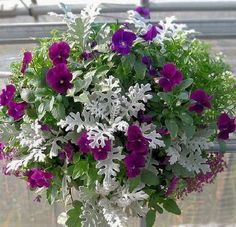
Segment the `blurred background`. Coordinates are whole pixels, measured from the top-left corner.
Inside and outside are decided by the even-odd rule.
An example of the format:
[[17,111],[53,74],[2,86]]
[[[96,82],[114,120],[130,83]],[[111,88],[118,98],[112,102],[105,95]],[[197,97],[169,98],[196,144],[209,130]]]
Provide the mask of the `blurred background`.
[[[226,61],[231,65],[232,71],[236,72],[236,0],[202,0],[198,1],[194,0],[125,0],[101,0],[102,13],[97,20],[97,22],[125,21],[126,17],[126,11],[134,8],[138,5],[142,5],[150,7],[152,20],[157,22],[167,16],[176,15],[178,23],[186,23],[188,27],[199,31],[198,37],[212,46],[212,53],[217,53],[222,52],[226,57]],[[12,61],[22,58],[22,51],[31,49],[37,44],[32,37],[42,37],[49,36],[51,29],[66,30],[65,26],[58,17],[48,15],[48,12],[62,13],[57,4],[62,1],[50,0],[0,0],[0,88],[4,86],[8,76],[11,74],[9,66]],[[180,206],[184,212],[181,216],[177,216],[167,213],[163,215],[158,215],[156,221],[155,227],[236,227],[236,148],[226,155],[226,160],[229,168],[217,178],[215,184],[206,186],[204,192],[200,194],[196,193],[191,195],[184,200],[179,201]],[[5,176],[0,173],[0,227],[59,227],[56,223],[56,219],[62,208],[60,204],[56,204],[51,207],[43,200],[39,203],[34,201],[34,195],[28,191],[25,183],[13,177]],[[61,2],[69,5],[73,13],[79,14],[81,9],[88,3],[95,3],[98,1],[92,0],[65,0]],[[144,226],[139,220],[130,220],[129,227]]]

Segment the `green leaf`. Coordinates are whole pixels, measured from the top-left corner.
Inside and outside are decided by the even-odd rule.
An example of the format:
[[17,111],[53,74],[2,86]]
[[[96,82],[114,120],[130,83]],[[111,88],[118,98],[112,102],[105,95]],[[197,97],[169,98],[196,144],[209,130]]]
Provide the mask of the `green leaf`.
[[218,140],[220,151],[220,152],[224,153],[226,150],[227,146],[226,142],[222,140]]
[[21,93],[21,98],[28,103],[34,103],[35,101],[35,96],[33,91],[29,89],[23,89]]
[[174,214],[179,215],[181,214],[181,210],[180,209],[176,203],[173,199],[167,198],[169,199],[164,200],[163,205],[164,209],[169,212]]
[[149,185],[158,185],[160,182],[160,180],[158,176],[157,176],[152,172],[148,170],[143,170],[141,174],[141,181],[146,184]]
[[167,128],[170,133],[171,137],[173,138],[177,137],[178,131],[178,126],[176,122],[174,121],[176,120],[171,119],[173,120],[165,120],[165,124]]
[[89,103],[90,99],[89,101],[88,94],[85,92],[79,95],[80,96],[75,96],[74,99],[75,104],[77,102],[85,103]]
[[74,168],[73,171],[72,178],[75,179],[76,179],[87,173],[88,169],[89,166],[87,161],[86,160],[82,160],[76,163]]
[[81,207],[82,204],[80,202],[76,201],[74,201],[73,204],[73,208],[71,209],[67,212],[68,218],[68,220],[66,222],[66,226],[69,227],[81,227],[81,220],[80,216],[81,212],[82,212]]
[[187,88],[193,83],[193,79],[191,78],[189,78],[185,80],[179,85],[179,87],[181,90],[185,90]]
[[154,225],[156,217],[156,211],[154,210],[149,210],[147,214],[145,219],[146,223],[146,227],[152,227]]
[[174,174],[178,176],[185,177],[185,178],[188,177],[194,177],[194,173],[189,171],[185,168],[179,164],[176,163],[176,164],[171,165],[171,168]]
[[55,105],[51,112],[53,116],[56,120],[60,120],[65,118],[65,108],[62,104],[58,104],[56,105]]
[[171,94],[164,92],[159,92],[157,95],[169,105],[171,105],[172,99],[172,98]]
[[187,92],[181,92],[177,97],[181,100],[188,100],[189,98],[189,96]]
[[134,63],[135,77],[137,80],[141,80],[144,79],[146,71],[146,68],[141,62],[137,61]]
[[138,176],[130,180],[129,181],[129,189],[131,193],[136,187],[138,187],[141,182],[141,178],[142,177]]
[[188,113],[184,112],[183,112],[179,115],[181,116],[179,116],[183,123],[190,125],[194,124],[193,123],[193,119]]

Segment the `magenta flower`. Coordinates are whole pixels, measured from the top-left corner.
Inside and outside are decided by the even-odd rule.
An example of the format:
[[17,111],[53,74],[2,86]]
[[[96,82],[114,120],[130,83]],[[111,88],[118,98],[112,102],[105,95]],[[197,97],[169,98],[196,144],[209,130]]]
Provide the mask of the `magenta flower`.
[[170,133],[166,127],[162,127],[158,129],[157,132],[163,136],[167,135],[171,134]]
[[141,170],[145,165],[145,157],[142,155],[140,155],[132,153],[131,154],[127,154],[124,160],[125,168],[126,166],[126,173],[128,178],[133,178],[141,174]]
[[25,72],[29,63],[32,61],[32,53],[28,51],[24,53],[24,55],[21,68],[21,73],[25,74]]
[[136,39],[136,35],[132,32],[126,31],[123,29],[119,29],[113,34],[112,39],[112,50],[117,52],[121,54],[122,55],[128,55],[130,53],[131,49],[132,46],[135,39]]
[[158,27],[154,25],[150,25],[152,26],[149,26],[148,31],[144,34],[140,36],[146,41],[152,41],[159,33],[160,35],[160,33],[157,28]]
[[14,85],[12,84],[8,84],[10,85],[7,85],[5,89],[3,89],[1,94],[0,97],[0,105],[5,106],[7,106],[8,105],[10,101],[12,101],[13,98],[16,90]]
[[2,143],[0,143],[0,160],[1,160],[5,159],[4,146],[4,144]]
[[105,142],[105,146],[103,147],[98,147],[100,148],[94,147],[96,148],[91,148],[91,153],[92,151],[95,160],[105,160],[107,158],[108,154],[111,150],[111,140],[108,140]]
[[222,113],[219,117],[217,121],[217,124],[218,128],[220,131],[218,134],[218,138],[224,140],[228,140],[229,138],[229,134],[234,132],[236,129],[236,125],[235,118],[230,118],[227,113]]
[[148,8],[139,6],[137,7],[136,7],[135,11],[140,14],[143,18],[148,19],[150,19],[150,10]]
[[201,89],[197,89],[191,93],[190,97],[193,101],[189,108],[189,111],[198,113],[202,113],[204,110],[204,108],[211,108],[211,104],[212,96],[208,96],[206,92],[205,91]]
[[89,153],[91,151],[91,147],[89,145],[91,142],[88,138],[87,132],[83,132],[79,138],[77,139],[77,143],[76,143],[79,147],[79,148],[82,153]]
[[59,158],[62,160],[67,160],[70,164],[73,160],[73,146],[69,143],[68,143],[64,146],[63,150],[59,153]]
[[171,181],[167,189],[166,196],[168,196],[172,194],[176,189],[179,181],[179,177],[175,176],[174,176]]
[[171,63],[166,63],[160,72],[161,76],[161,77],[159,81],[159,85],[163,88],[165,92],[169,92],[173,90],[174,87],[181,83],[183,79],[183,75],[182,75],[181,71],[176,68],[175,64]]
[[131,125],[130,127],[129,125],[127,136],[127,142],[126,146],[128,150],[133,152],[136,154],[146,154],[148,153],[149,141],[144,137],[142,132],[140,128],[136,125]]
[[9,101],[8,108],[8,115],[12,117],[15,120],[13,121],[17,121],[19,120],[24,116],[25,110],[27,107],[27,103],[25,102],[17,103],[13,101],[11,101],[10,103]]
[[82,52],[81,56],[85,61],[93,58],[93,52],[85,51],[83,52]]
[[47,83],[58,93],[65,95],[68,89],[72,88],[72,82],[71,84],[72,76],[72,75],[68,69],[66,64],[62,63],[58,64],[49,70],[46,77]]
[[39,122],[40,127],[41,125],[41,130],[46,132],[49,131],[50,131],[50,126],[47,124],[45,124],[41,122]]
[[69,57],[70,51],[70,47],[68,43],[66,42],[62,41],[57,43],[56,42],[52,44],[49,48],[49,56],[51,60],[52,60],[54,65],[56,65],[62,63],[67,63],[67,58]]
[[52,178],[53,180],[53,175],[45,170],[37,168],[34,168],[25,173],[25,177],[26,175],[28,178],[27,180],[30,187],[33,189],[45,187],[46,188],[50,187],[51,183]]

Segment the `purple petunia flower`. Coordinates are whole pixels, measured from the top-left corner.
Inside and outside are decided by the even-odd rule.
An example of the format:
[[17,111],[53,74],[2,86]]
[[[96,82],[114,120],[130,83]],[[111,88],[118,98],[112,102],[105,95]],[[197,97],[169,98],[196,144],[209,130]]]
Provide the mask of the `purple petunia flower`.
[[236,119],[234,118],[231,119],[228,115],[227,113],[222,113],[219,117],[217,121],[217,124],[218,128],[220,131],[218,134],[218,138],[224,140],[228,140],[229,138],[229,134],[234,132],[236,129]]
[[140,14],[143,18],[148,19],[150,19],[150,10],[148,8],[139,6],[137,7],[136,7],[135,11]]
[[138,117],[137,115],[138,119],[138,121],[141,123],[146,123],[150,124],[152,122],[152,118],[154,118],[150,115],[146,115],[145,116],[144,111],[140,110],[138,113]]
[[72,162],[73,158],[73,146],[69,143],[68,143],[64,146],[63,150],[59,153],[59,158],[62,160],[66,160],[70,163]]
[[72,76],[72,75],[68,69],[66,64],[62,63],[58,64],[54,67],[50,69],[49,70],[46,77],[47,83],[58,93],[65,95],[68,89],[72,88],[72,82],[71,84]]
[[82,51],[81,57],[85,60],[87,60],[92,59],[94,55],[93,56],[93,52],[85,51],[83,53]]
[[53,175],[49,172],[38,168],[34,168],[25,173],[25,176],[29,177],[27,178],[29,186],[33,189],[45,187],[47,188],[50,187],[51,183],[52,178],[53,180]]
[[156,131],[163,136],[165,135],[169,135],[170,133],[167,128],[163,127],[160,128]]
[[126,31],[123,29],[119,29],[113,34],[112,39],[112,44],[111,46],[113,51],[115,51],[121,54],[122,55],[127,55],[130,53],[131,49],[132,46],[135,39],[136,39],[136,35],[132,32],[128,31]]
[[196,89],[198,90],[193,91],[190,96],[191,99],[194,100],[193,104],[190,105],[189,110],[189,111],[198,113],[202,113],[205,107],[206,108],[211,108],[211,104],[212,96],[208,96],[206,92],[205,91],[201,89]]
[[143,56],[142,59],[142,63],[148,67],[151,65],[152,61],[150,57],[148,56]]
[[181,83],[183,79],[183,75],[182,75],[181,71],[180,71],[176,68],[175,64],[171,63],[167,63],[167,65],[166,63],[160,72],[161,76],[161,77],[159,81],[159,85],[163,88],[165,92],[169,92],[173,90],[174,87]]
[[141,167],[142,169],[145,165],[145,157],[142,155],[140,155],[132,153],[131,154],[127,154],[124,160],[124,163],[127,171],[126,172],[128,178],[133,178],[139,175],[140,175],[141,171]]
[[12,101],[14,95],[16,90],[14,85],[10,84],[8,85],[7,85],[5,89],[3,89],[1,94],[0,97],[0,105],[5,106],[7,106],[10,101]]
[[0,143],[0,160],[3,160],[5,158],[4,149],[4,144],[2,143]]
[[103,147],[99,147],[91,148],[91,153],[92,151],[95,160],[104,160],[106,159],[108,154],[111,150],[111,140],[107,140],[105,143],[105,146]]
[[27,107],[27,103],[25,102],[17,103],[13,101],[11,101],[8,105],[8,115],[12,117],[13,117],[14,121],[18,121],[19,120],[24,116],[25,110]]
[[145,34],[141,35],[142,38],[146,41],[151,41],[159,34],[161,33],[159,32],[157,26],[153,25],[150,25],[148,28],[148,29]]
[[24,53],[24,55],[21,68],[21,73],[25,74],[25,72],[29,63],[32,61],[32,53],[28,51]]
[[95,40],[91,42],[90,46],[92,49],[97,46],[97,42]]
[[41,130],[46,132],[49,131],[50,131],[50,126],[47,124],[45,124],[41,122],[39,122],[40,127],[41,125]]
[[128,150],[138,154],[146,154],[148,153],[149,141],[144,137],[142,132],[140,128],[136,125],[133,125],[129,126],[127,134],[127,142],[126,146]]
[[179,177],[175,176],[171,179],[171,181],[168,187],[166,192],[166,196],[168,196],[172,194],[175,190],[177,186],[179,181]]
[[89,145],[91,142],[88,138],[87,132],[83,132],[79,138],[78,138],[76,143],[79,147],[80,151],[83,153],[89,153],[91,151],[91,147]]
[[63,41],[59,42],[56,42],[52,44],[49,48],[49,56],[51,60],[52,60],[54,65],[56,65],[62,63],[67,63],[67,58],[69,57],[70,51],[70,47],[68,43]]

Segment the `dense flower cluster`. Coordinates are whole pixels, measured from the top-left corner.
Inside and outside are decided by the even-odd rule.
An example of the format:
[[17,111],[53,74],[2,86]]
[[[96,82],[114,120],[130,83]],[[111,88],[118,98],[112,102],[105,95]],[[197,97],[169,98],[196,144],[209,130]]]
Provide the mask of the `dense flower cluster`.
[[177,214],[182,213],[176,203],[176,199],[195,191],[201,191],[205,183],[212,183],[218,173],[222,172],[226,166],[222,155],[209,153],[213,144],[219,142],[222,150],[236,128],[235,114],[236,110],[235,101],[236,97],[235,80],[231,72],[225,71],[228,67],[220,57],[214,58],[200,41],[196,39],[192,40],[188,38],[189,30],[185,30],[183,25],[175,24],[172,17],[162,21],[157,25],[151,24],[149,9],[141,7],[129,12],[128,20],[122,25],[103,24],[100,28],[92,26],[100,9],[93,4],[82,10],[80,18],[67,11],[64,19],[68,26],[68,30],[65,34],[53,33],[51,39],[43,39],[33,52],[26,51],[21,63],[12,64],[13,75],[9,83],[0,93],[0,157],[4,173],[19,176],[26,181],[30,189],[37,193],[35,201],[40,201],[45,192],[49,203],[60,200],[65,202],[65,212],[60,215],[59,222],[67,227],[78,226],[102,226],[122,227],[127,225],[129,216],[146,217],[150,226],[154,221],[154,212],[163,213],[162,209]]

